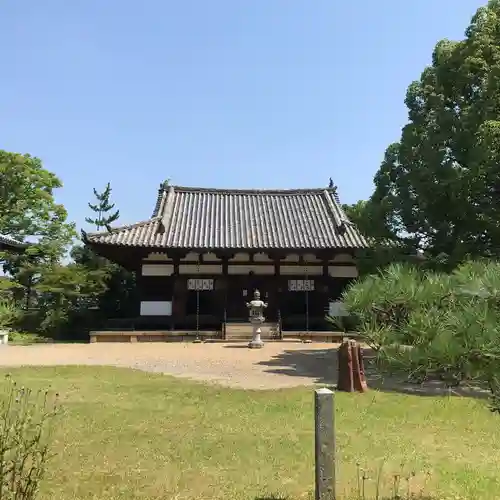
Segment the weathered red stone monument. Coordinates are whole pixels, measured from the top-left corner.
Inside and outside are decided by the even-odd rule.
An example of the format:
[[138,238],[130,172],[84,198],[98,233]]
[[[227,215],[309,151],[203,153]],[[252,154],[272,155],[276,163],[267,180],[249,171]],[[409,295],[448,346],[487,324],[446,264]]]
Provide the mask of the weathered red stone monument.
[[347,392],[366,392],[368,389],[364,367],[363,351],[360,344],[353,340],[345,338],[338,350],[338,377],[337,390]]

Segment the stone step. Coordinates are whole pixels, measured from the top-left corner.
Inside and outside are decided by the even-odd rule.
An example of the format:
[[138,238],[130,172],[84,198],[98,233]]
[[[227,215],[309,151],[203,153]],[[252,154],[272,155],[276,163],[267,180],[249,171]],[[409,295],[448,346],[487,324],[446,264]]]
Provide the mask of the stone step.
[[[248,323],[226,323],[226,340],[251,340],[253,331],[252,326]],[[270,323],[264,323],[261,327],[261,337],[263,340],[275,338],[279,336],[276,324]]]

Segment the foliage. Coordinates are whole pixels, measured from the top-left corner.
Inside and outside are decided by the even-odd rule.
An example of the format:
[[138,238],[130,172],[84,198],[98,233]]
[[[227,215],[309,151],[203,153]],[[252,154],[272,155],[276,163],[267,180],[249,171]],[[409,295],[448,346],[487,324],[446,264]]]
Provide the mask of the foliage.
[[40,159],[26,155],[7,152],[0,149],[0,177],[2,181],[0,188],[0,229],[3,234],[11,235],[22,242],[28,237],[37,236],[48,244],[48,240],[60,240],[64,243],[68,243],[68,237],[73,236],[74,226],[66,223],[67,213],[63,206],[55,203],[53,195],[54,190],[62,186],[61,182],[55,175],[43,167]]
[[92,271],[98,271],[102,273],[104,289],[96,296],[95,305],[97,306],[103,317],[127,317],[133,314],[136,301],[136,296],[137,292],[135,274],[108,260],[95,254],[91,248],[86,246],[75,246],[72,250],[71,255],[75,263],[84,267]]
[[57,395],[54,399],[46,392],[39,391],[35,393],[28,389],[18,387],[8,376],[7,381],[3,385],[3,393],[0,402],[0,498],[7,500],[32,500],[38,497],[40,484],[44,476],[48,460],[54,422],[59,410]]
[[54,264],[44,272],[36,286],[36,290],[39,294],[39,305],[43,318],[40,325],[41,332],[49,333],[56,338],[61,338],[71,323],[71,318],[81,310],[87,308],[89,303],[93,303],[94,299],[106,290],[105,281],[105,271],[99,270],[90,270],[80,264],[70,264],[66,265]]
[[115,206],[110,200],[112,190],[109,182],[108,182],[103,192],[99,192],[94,188],[93,192],[97,200],[97,204],[88,203],[89,208],[96,214],[94,218],[90,217],[85,218],[86,222],[95,226],[97,230],[105,227],[109,232],[111,229],[111,224],[118,220],[120,214],[118,209],[111,213]]
[[[92,272],[100,272],[103,279],[102,284],[104,288],[96,297],[95,304],[103,317],[121,317],[130,315],[134,310],[133,306],[136,296],[135,275],[118,265],[98,255],[89,246],[75,246],[72,250],[71,255],[75,263],[84,267]],[[109,215],[108,213],[113,210],[115,205],[110,203],[111,188],[109,182],[104,192],[99,194],[94,188],[94,193],[100,203],[96,205],[89,203],[89,207],[97,214],[95,218],[86,218],[87,222],[95,224],[97,229],[104,227],[109,230],[111,223],[116,221],[120,215],[118,210]],[[163,184],[167,186],[169,181],[167,179]]]
[[[390,231],[387,228],[383,223],[379,207],[371,201],[359,201],[352,205],[343,205],[343,209],[349,219],[365,237],[370,244],[370,248],[358,251],[356,260],[358,271],[360,276],[364,276],[377,272],[378,269],[382,269],[392,263],[399,262],[401,263],[418,262],[418,257],[416,257],[416,249],[411,244]],[[424,262],[419,262],[420,266]]]
[[[3,181],[0,190],[0,232],[11,235],[22,241],[33,240],[24,252],[17,254],[1,253],[0,258],[8,275],[0,280],[0,299],[12,301],[17,309],[23,308],[23,317],[9,318],[9,324],[15,322],[14,327],[33,331],[59,339],[83,336],[85,330],[99,323],[103,314],[112,314],[121,308],[131,311],[130,302],[133,298],[134,276],[83,247],[77,247],[71,252],[76,261],[67,265],[62,263],[67,247],[75,235],[74,226],[66,222],[66,212],[63,206],[55,203],[52,192],[62,184],[55,175],[43,168],[40,160],[29,155],[20,155],[0,151],[0,175]],[[109,182],[102,193],[94,191],[98,203],[88,205],[96,214],[95,218],[87,218],[87,222],[95,224],[98,229],[104,227],[108,228],[119,218],[119,212],[110,201],[111,188]]]
[[4,270],[11,278],[10,282],[2,281],[2,296],[9,287],[9,293],[19,305],[25,300],[24,306],[29,307],[33,288],[45,271],[63,258],[70,243],[75,235],[74,225],[66,221],[67,215],[65,208],[54,201],[54,191],[63,185],[56,175],[44,168],[40,159],[30,156],[0,151],[0,177],[2,181],[0,188],[0,232],[11,236],[20,241],[30,240],[30,244],[24,252],[18,253],[1,252],[0,257]]
[[[54,201],[54,190],[63,186],[61,182],[56,175],[43,168],[41,160],[27,154],[23,155],[0,150],[0,177],[2,181],[0,187],[0,233],[10,235],[20,241],[24,241],[33,236],[36,240],[27,251],[27,255],[53,261],[61,257],[75,234],[74,225],[66,222],[67,214],[65,208]],[[21,256],[14,261],[22,260]],[[5,253],[0,258],[5,258]]]
[[445,257],[449,269],[468,257],[498,255],[500,251],[500,202],[500,120],[500,0],[490,0],[486,6],[479,9],[473,18],[462,41],[442,40],[436,45],[430,66],[424,69],[420,78],[409,86],[405,102],[408,108],[408,123],[403,129],[400,141],[389,146],[386,151],[384,160],[375,177],[376,188],[370,202],[379,209],[379,219],[391,233],[399,235],[416,247],[424,249],[432,258]]
[[20,309],[16,308],[13,302],[5,299],[0,299],[0,332],[10,327],[18,317],[20,314]]
[[48,339],[47,338],[35,333],[21,332],[14,330],[9,333],[9,343],[11,344],[26,345],[42,343],[47,343]]
[[[423,272],[411,267],[402,265],[392,265],[378,275],[369,276],[351,286],[344,295],[344,302],[349,311],[358,320],[358,331],[377,352],[380,365],[390,372],[403,372],[412,380],[422,382],[429,379],[440,378],[452,386],[465,382],[474,382],[487,385],[496,399],[500,392],[500,263],[493,261],[470,261],[460,266],[451,274]],[[500,412],[500,407],[494,400],[494,409]]]

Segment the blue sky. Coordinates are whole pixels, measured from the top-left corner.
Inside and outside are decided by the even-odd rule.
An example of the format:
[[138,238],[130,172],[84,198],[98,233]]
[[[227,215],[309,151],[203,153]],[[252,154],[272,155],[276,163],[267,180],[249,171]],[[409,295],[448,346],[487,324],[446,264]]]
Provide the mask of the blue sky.
[[65,186],[56,196],[80,227],[84,222],[93,187],[101,188],[110,180],[123,225],[150,217],[159,183],[168,177],[177,185],[216,187],[267,188],[320,187],[326,185],[330,176],[334,179],[343,202],[351,203],[371,195],[373,178],[387,146],[398,138],[406,119],[405,90],[429,62],[435,42],[443,38],[460,39],[475,10],[487,0],[366,0],[355,2],[336,0],[146,0],[142,2],[127,0],[18,0],[2,3],[0,41],[3,51],[4,70],[0,84],[0,148],[41,157],[46,167],[59,175]]

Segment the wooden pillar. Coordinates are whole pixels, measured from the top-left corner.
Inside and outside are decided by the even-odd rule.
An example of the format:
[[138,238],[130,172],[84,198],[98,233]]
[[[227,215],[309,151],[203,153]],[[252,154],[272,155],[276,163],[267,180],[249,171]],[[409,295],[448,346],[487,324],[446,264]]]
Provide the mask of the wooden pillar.
[[143,285],[142,267],[142,263],[140,260],[136,270],[136,288],[137,292],[136,297],[137,297],[135,307],[135,312],[134,316],[140,317],[141,313],[141,302],[143,299],[143,289],[144,283]]
[[224,323],[227,319],[228,299],[229,278],[228,275],[228,261],[229,259],[227,255],[221,255],[222,263],[222,269],[223,291],[223,319]]

